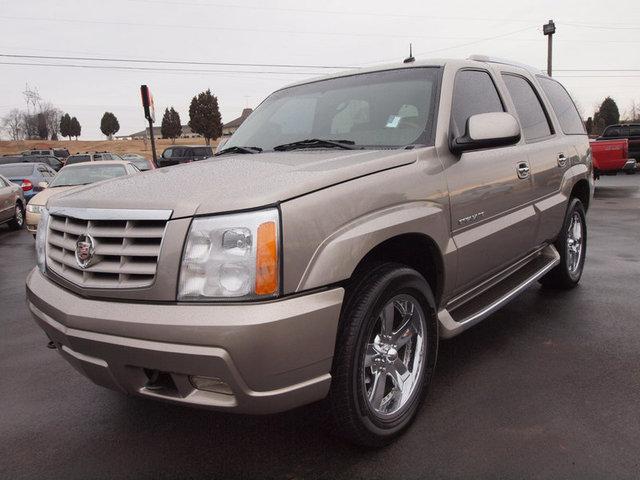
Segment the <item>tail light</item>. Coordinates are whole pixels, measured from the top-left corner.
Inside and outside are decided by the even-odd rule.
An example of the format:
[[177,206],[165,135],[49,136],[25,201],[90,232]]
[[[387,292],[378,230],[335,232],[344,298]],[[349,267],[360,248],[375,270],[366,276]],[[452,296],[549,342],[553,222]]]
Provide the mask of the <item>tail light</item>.
[[33,189],[33,186],[31,181],[27,179],[24,179],[21,184],[21,187],[24,192],[29,191]]

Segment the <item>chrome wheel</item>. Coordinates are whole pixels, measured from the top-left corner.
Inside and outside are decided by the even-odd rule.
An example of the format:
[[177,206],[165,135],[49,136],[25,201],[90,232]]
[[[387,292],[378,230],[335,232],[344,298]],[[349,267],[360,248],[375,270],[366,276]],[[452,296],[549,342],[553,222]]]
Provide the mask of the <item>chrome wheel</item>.
[[22,227],[24,221],[24,217],[22,209],[19,205],[16,205],[15,210],[15,223],[16,223],[18,227]]
[[419,302],[412,295],[401,294],[394,297],[384,306],[377,319],[369,336],[364,353],[363,388],[367,403],[376,416],[383,419],[395,415],[409,403],[418,388],[425,362],[426,344],[426,333],[425,314]]
[[583,227],[581,215],[577,211],[572,214],[569,226],[567,230],[567,268],[571,274],[575,274],[580,269],[583,251]]

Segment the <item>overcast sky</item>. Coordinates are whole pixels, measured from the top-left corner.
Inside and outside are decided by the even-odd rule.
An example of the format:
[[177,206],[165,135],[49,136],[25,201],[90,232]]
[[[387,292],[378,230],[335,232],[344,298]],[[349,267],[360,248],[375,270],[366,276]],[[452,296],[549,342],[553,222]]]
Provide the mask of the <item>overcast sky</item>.
[[[267,64],[284,64],[340,67],[369,65],[404,58],[412,41],[416,58],[445,57],[463,58],[475,53],[508,58],[544,69],[546,65],[546,41],[540,26],[552,17],[558,28],[554,41],[554,75],[565,84],[587,116],[607,94],[614,98],[623,112],[633,100],[640,102],[640,3],[636,0],[619,0],[612,2],[541,0],[527,2],[487,0],[482,2],[406,0],[401,2],[365,0],[337,1],[259,0],[0,0],[0,54]],[[106,110],[114,113],[121,123],[120,136],[145,128],[139,97],[139,84],[149,84],[155,97],[157,117],[161,117],[165,107],[174,106],[186,124],[190,98],[208,87],[218,98],[224,122],[237,117],[245,106],[255,106],[270,92],[288,83],[332,71],[306,67],[294,68],[130,63],[0,57],[0,117],[12,108],[25,107],[22,95],[26,84],[37,87],[42,97],[80,120],[83,139],[102,139],[98,121]],[[71,68],[53,64],[162,69],[146,70]],[[10,65],[6,63],[40,63],[48,66]],[[191,68],[200,72],[183,72]]]

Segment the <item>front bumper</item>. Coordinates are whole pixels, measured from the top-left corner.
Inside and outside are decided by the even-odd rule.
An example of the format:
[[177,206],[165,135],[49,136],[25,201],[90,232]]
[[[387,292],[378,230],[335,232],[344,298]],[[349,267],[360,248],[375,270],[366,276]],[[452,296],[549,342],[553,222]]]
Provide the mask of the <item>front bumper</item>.
[[[149,304],[89,299],[75,295],[57,285],[34,269],[27,278],[27,304],[36,321],[54,343],[61,355],[81,373],[97,384],[131,394],[230,411],[259,414],[279,412],[322,399],[327,395],[331,380],[330,372],[340,311],[344,290],[340,288],[264,303],[224,305],[172,304]],[[196,389],[190,380],[190,376],[213,377],[223,380],[230,387],[232,395]],[[167,373],[172,379],[171,387],[148,389],[149,371]]]

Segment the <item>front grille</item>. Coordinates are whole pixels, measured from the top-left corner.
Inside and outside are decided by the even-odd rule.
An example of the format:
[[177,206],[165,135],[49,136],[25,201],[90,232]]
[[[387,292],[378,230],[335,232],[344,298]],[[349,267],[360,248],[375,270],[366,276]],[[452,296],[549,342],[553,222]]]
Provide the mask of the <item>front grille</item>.
[[[47,267],[63,278],[82,287],[95,288],[132,288],[149,286],[154,282],[161,245],[167,220],[82,220],[65,215],[51,214],[47,238]],[[76,259],[76,243],[81,235],[88,235],[93,238],[95,249],[90,266],[82,269]]]

